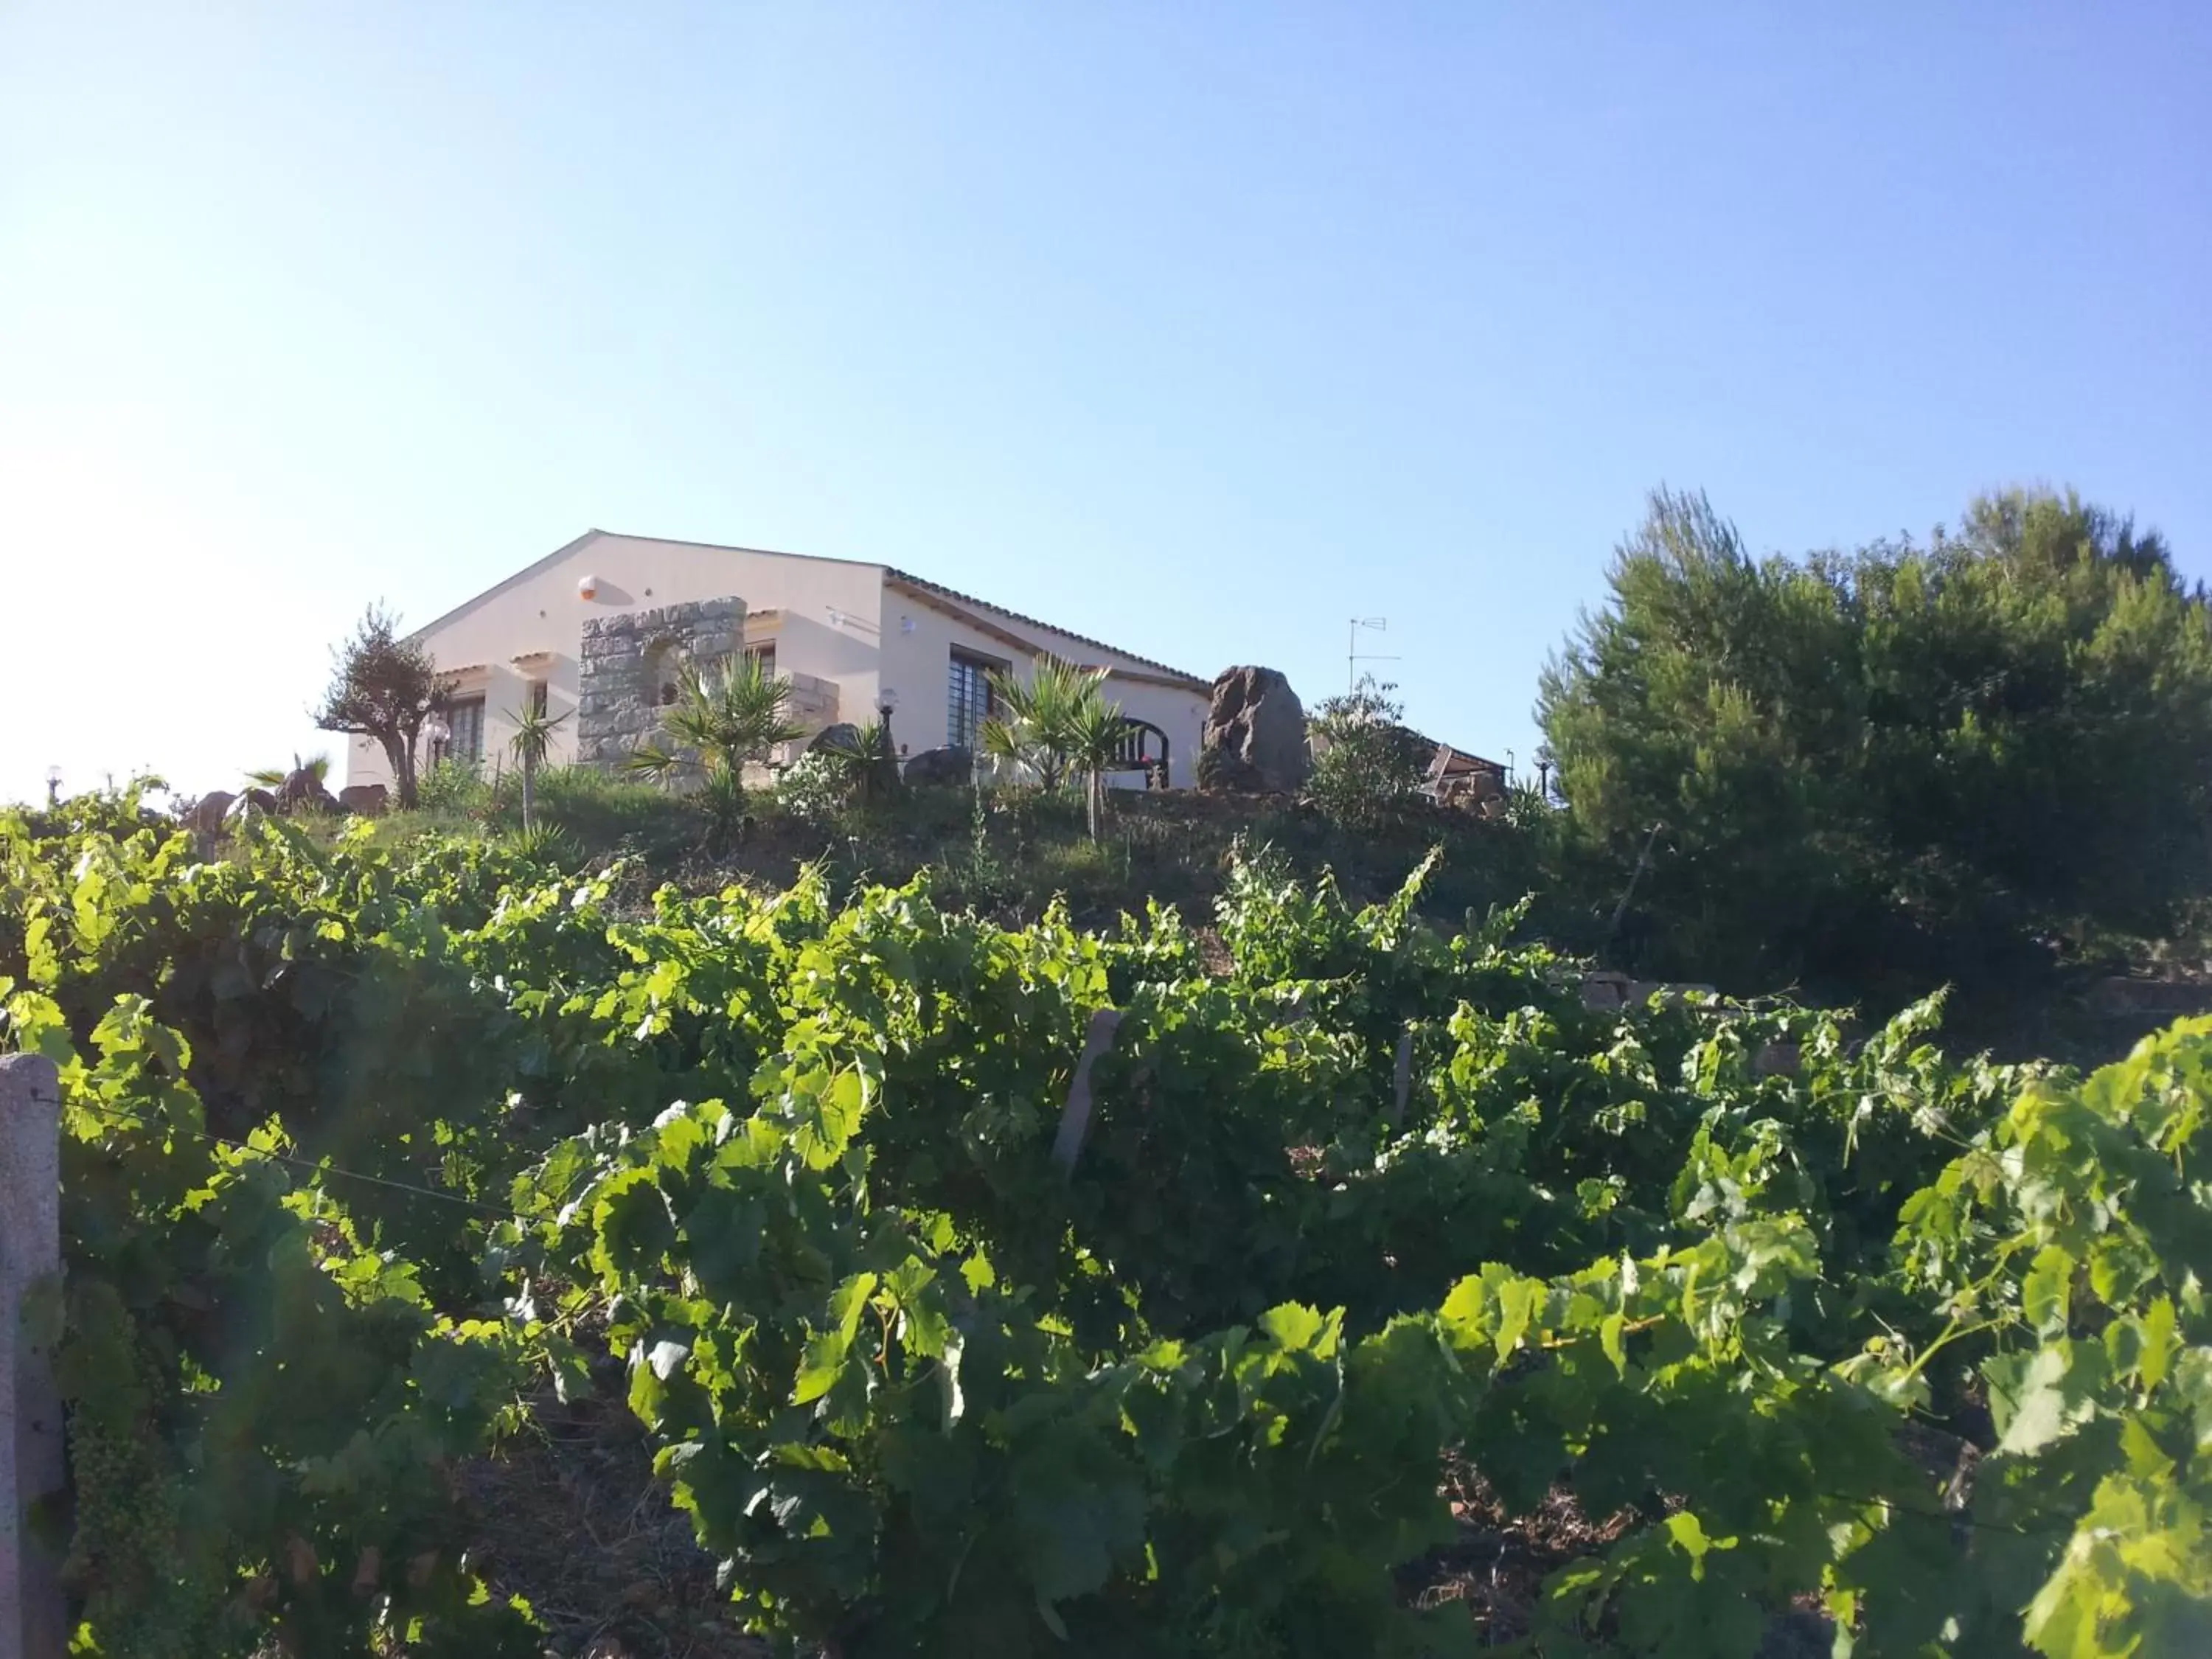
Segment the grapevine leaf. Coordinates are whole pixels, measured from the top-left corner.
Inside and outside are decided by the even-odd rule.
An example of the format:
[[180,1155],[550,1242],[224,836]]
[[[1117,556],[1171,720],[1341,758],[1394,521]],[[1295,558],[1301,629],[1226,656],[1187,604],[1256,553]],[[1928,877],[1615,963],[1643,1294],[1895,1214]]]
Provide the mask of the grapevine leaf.
[[2094,1410],[2091,1402],[2069,1392],[2071,1346],[2062,1340],[2025,1356],[2001,1356],[1986,1363],[1984,1371],[1990,1384],[1992,1417],[2000,1432],[1999,1452],[2027,1457],[2075,1431]]
[[1626,1322],[1622,1315],[1614,1313],[1606,1316],[1601,1322],[1600,1337],[1602,1352],[1613,1365],[1618,1375],[1626,1378],[1627,1362],[1623,1334]]
[[864,1310],[878,1280],[873,1272],[860,1272],[844,1279],[833,1294],[830,1304],[830,1325],[807,1340],[792,1398],[793,1404],[805,1405],[827,1394],[836,1382],[856,1336]]
[[2073,1256],[2055,1243],[2039,1251],[2022,1282],[2021,1298],[2023,1314],[2030,1326],[2046,1340],[2064,1335],[2068,1316],[2070,1285],[2075,1266]]

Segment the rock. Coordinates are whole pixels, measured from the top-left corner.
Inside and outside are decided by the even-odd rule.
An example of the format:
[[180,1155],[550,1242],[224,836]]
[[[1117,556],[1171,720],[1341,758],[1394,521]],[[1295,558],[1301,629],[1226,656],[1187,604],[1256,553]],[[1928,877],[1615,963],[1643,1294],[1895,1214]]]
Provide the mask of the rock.
[[903,781],[911,787],[921,787],[951,786],[966,787],[974,781],[974,757],[971,750],[961,745],[949,745],[918,752],[906,761],[903,770]]
[[365,816],[381,816],[386,809],[389,795],[388,787],[381,784],[349,786],[340,790],[337,798],[338,806],[346,812]]
[[2153,980],[2115,976],[2100,980],[2089,987],[2086,1000],[2090,1011],[2104,1017],[2166,1019],[2200,1013],[2212,1007],[2212,984],[2200,979]]
[[1626,1006],[1632,982],[1626,975],[1609,970],[1595,970],[1584,976],[1580,988],[1583,1005],[1592,1011],[1608,1011],[1620,1009]]
[[1753,1055],[1753,1075],[1759,1078],[1797,1075],[1802,1065],[1802,1046],[1793,1042],[1773,1042],[1763,1045]]
[[257,787],[249,788],[241,799],[246,807],[265,813],[275,814],[280,811],[280,804],[276,796],[269,790]]
[[1293,793],[1304,784],[1311,768],[1305,714],[1300,701],[1280,671],[1249,665],[1230,668],[1215,680],[1203,733],[1197,771],[1201,787],[1252,792]]
[[223,830],[230,810],[237,797],[228,792],[218,790],[204,796],[194,805],[187,817],[188,824],[202,835],[210,836],[220,835]]
[[839,722],[826,726],[806,743],[805,752],[810,753],[826,749],[836,749],[857,752],[860,746],[860,738],[858,727],[849,722]]

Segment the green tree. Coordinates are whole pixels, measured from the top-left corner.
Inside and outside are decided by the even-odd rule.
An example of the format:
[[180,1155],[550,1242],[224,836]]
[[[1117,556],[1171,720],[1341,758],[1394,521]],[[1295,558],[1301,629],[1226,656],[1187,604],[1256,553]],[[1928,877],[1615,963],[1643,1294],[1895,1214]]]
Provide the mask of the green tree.
[[1960,532],[1804,558],[1755,560],[1704,497],[1660,491],[1613,563],[1610,599],[1546,670],[1538,710],[1570,810],[1571,851],[1608,894],[1618,895],[1659,826],[1632,909],[1644,933],[1621,942],[1645,967],[1749,986],[1801,981],[1820,992],[1888,998],[1943,980],[1998,983],[2085,939],[2163,933],[2212,871],[2212,632],[2203,597],[2178,577],[2159,538],[2069,494],[2016,490],[1975,501]]
[[319,729],[374,738],[384,750],[403,811],[416,805],[416,752],[422,728],[431,714],[443,708],[449,696],[449,683],[439,673],[427,648],[416,641],[398,635],[398,618],[380,606],[370,606],[351,636],[335,649],[332,678],[319,708],[310,713]]

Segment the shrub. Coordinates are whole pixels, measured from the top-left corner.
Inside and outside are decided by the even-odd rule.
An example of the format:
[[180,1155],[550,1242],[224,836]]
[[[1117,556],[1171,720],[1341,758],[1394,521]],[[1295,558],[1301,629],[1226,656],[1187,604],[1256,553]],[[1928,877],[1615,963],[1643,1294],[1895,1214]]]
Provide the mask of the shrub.
[[825,750],[806,753],[787,769],[775,788],[775,798],[781,809],[805,823],[825,826],[836,823],[851,802],[855,790],[855,769],[847,756]]
[[487,779],[479,763],[451,757],[440,760],[422,775],[418,784],[416,805],[424,811],[456,816],[475,816],[488,811],[494,802],[494,784]]
[[1418,798],[1435,746],[1402,725],[1402,706],[1394,696],[1396,687],[1365,677],[1352,692],[1322,702],[1309,721],[1315,758],[1307,788],[1308,799],[1334,822],[1348,828],[1372,830],[1400,817]]
[[1753,558],[1705,499],[1661,493],[1612,568],[1612,598],[1545,673],[1540,708],[1578,847],[1620,894],[1662,825],[1636,891],[1646,968],[1753,988],[1801,980],[1821,994],[1899,1001],[1942,981],[2012,986],[2050,966],[2051,940],[2082,940],[2100,930],[2157,935],[2212,875],[2212,617],[2156,539],[2072,496],[2017,493],[1976,502],[1963,532],[1796,560]]

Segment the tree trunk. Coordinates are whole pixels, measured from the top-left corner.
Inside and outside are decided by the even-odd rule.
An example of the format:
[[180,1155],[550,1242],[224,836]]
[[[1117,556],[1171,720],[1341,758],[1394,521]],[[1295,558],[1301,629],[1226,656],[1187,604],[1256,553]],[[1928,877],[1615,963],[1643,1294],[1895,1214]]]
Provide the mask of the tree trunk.
[[1103,803],[1103,773],[1094,769],[1088,774],[1086,791],[1089,837],[1095,843],[1099,840]]
[[521,798],[523,830],[527,833],[532,826],[534,774],[536,767],[532,757],[526,754],[523,757],[521,769]]
[[379,739],[385,751],[401,810],[412,811],[416,805],[416,789],[411,744],[400,734],[378,733]]

